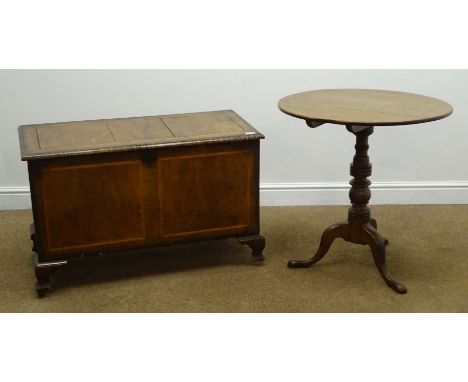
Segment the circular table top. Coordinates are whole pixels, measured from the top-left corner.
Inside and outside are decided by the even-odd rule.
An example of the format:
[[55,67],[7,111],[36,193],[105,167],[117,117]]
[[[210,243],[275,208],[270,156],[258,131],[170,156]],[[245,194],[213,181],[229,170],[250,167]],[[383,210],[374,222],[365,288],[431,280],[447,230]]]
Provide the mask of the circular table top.
[[281,99],[278,104],[280,110],[289,115],[310,121],[348,125],[361,125],[384,126],[413,124],[432,121],[444,118],[450,115],[453,110],[451,105],[439,99],[411,93],[381,90],[359,89],[326,89],[294,94]]

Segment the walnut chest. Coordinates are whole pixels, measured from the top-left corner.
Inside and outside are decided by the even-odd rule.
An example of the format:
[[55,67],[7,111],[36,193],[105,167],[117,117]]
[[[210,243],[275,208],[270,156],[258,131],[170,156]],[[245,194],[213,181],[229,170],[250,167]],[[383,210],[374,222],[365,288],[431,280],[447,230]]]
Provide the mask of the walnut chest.
[[40,292],[50,289],[50,276],[59,268],[66,265],[69,257],[158,246],[176,243],[232,237],[251,247],[255,259],[263,260],[264,239],[259,233],[259,141],[263,136],[232,110],[210,112],[19,126],[19,134],[22,160],[27,161],[29,174],[34,222],[31,226],[31,236],[36,254],[36,289]]

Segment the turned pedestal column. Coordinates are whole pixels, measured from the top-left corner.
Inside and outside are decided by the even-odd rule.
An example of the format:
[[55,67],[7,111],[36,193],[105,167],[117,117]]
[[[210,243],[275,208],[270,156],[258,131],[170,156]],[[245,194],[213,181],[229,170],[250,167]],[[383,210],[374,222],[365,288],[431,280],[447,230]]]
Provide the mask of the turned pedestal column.
[[350,182],[351,188],[349,194],[351,205],[348,211],[348,221],[337,223],[332,225],[325,230],[322,236],[319,247],[315,255],[311,258],[307,260],[293,260],[288,263],[288,267],[293,268],[301,268],[308,267],[316,263],[323,258],[330,248],[333,242],[337,238],[341,238],[346,241],[358,244],[369,245],[371,249],[374,261],[382,277],[389,287],[399,293],[406,293],[406,287],[391,277],[386,267],[385,254],[385,247],[388,242],[377,230],[377,224],[375,219],[371,218],[370,208],[367,205],[371,197],[371,192],[369,188],[371,183],[368,179],[372,172],[372,167],[367,153],[369,148],[368,141],[368,137],[372,134],[374,129],[372,126],[366,127],[359,127],[347,126],[348,131],[352,132],[356,137],[356,153],[351,164],[350,173],[354,178]]

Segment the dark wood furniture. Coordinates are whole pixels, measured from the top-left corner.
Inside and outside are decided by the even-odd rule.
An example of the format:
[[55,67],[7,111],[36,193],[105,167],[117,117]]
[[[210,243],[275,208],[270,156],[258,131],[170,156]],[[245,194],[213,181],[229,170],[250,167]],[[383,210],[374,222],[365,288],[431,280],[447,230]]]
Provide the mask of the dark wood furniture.
[[308,126],[314,128],[326,123],[344,124],[348,131],[356,136],[356,153],[351,164],[350,172],[353,177],[349,194],[351,205],[348,211],[348,220],[331,226],[324,231],[316,254],[308,260],[293,260],[288,263],[289,268],[302,268],[311,266],[323,258],[337,237],[349,242],[370,246],[374,261],[382,277],[390,288],[402,294],[407,292],[407,288],[390,276],[386,267],[385,252],[388,241],[377,230],[376,220],[371,217],[370,210],[367,206],[371,196],[369,187],[371,183],[368,178],[371,174],[372,167],[367,154],[368,148],[368,137],[374,132],[374,126],[406,125],[432,121],[448,117],[452,112],[452,108],[448,103],[434,98],[408,93],[389,91],[358,89],[327,89],[296,94],[280,99],[278,107],[285,113],[305,120]]
[[239,242],[250,247],[255,260],[262,261],[265,242],[259,231],[259,141],[263,136],[232,110],[199,113],[20,126],[19,131],[22,159],[28,162],[29,175],[34,222],[31,226],[31,236],[35,253],[36,289],[40,292],[50,290],[50,278],[57,269],[66,265],[70,257],[221,238],[237,237]]

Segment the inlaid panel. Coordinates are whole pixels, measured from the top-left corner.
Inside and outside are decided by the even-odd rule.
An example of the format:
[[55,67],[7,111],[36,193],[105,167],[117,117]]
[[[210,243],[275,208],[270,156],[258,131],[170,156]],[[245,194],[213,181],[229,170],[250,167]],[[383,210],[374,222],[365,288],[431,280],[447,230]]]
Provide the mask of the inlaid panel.
[[42,171],[43,219],[48,253],[60,253],[72,250],[76,252],[94,250],[105,248],[107,244],[111,245],[128,242],[136,244],[144,239],[144,213],[143,209],[144,197],[142,168],[139,160],[129,161],[73,165],[67,164],[50,166]]
[[117,142],[129,142],[151,140],[160,140],[168,138],[173,138],[174,136],[171,132],[158,117],[148,117],[146,118],[122,119],[109,120],[107,124]]
[[160,198],[162,205],[160,206],[161,232],[163,238],[185,236],[195,236],[207,233],[222,235],[231,232],[238,232],[241,228],[250,226],[253,200],[253,179],[254,159],[251,151],[247,150],[200,153],[195,152],[176,155],[170,153],[161,155],[158,161]]
[[218,135],[241,134],[245,132],[228,114],[216,112],[218,113],[200,113],[178,116],[162,118],[164,123],[176,137],[200,136],[207,135]]
[[40,128],[36,128],[38,138],[41,149],[61,148],[86,146],[106,144],[107,143],[114,143],[115,141],[105,122],[101,121],[86,121],[88,122],[66,123],[62,123],[41,126]]

